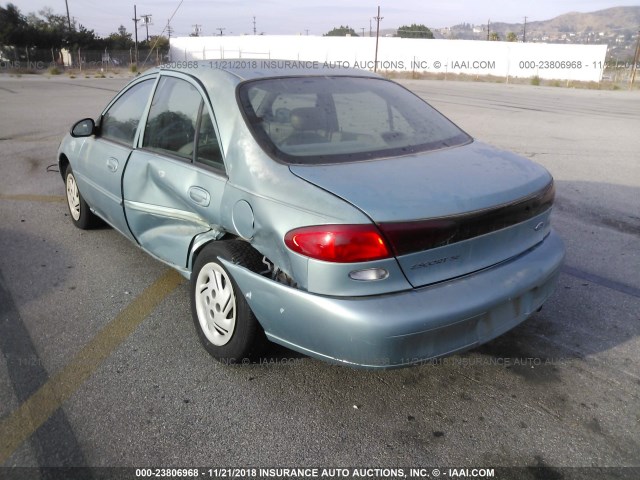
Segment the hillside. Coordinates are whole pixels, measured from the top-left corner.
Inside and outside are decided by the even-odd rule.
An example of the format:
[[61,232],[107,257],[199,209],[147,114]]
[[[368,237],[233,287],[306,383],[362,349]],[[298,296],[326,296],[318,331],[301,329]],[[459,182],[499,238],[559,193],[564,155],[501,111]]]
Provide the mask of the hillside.
[[[527,22],[527,31],[534,35],[554,37],[558,37],[568,33],[583,34],[592,32],[596,34],[617,32],[630,34],[634,34],[640,26],[640,6],[632,6],[630,7],[616,7],[589,13],[572,12],[544,21]],[[491,30],[502,34],[511,31],[518,33],[523,31],[523,23],[512,24],[496,22],[492,22]]]
[[[607,44],[609,48],[609,57],[624,60],[632,59],[640,25],[640,6],[630,6],[628,7],[616,7],[588,13],[572,12],[544,21],[527,21],[526,26],[526,42],[566,43],[581,44]],[[448,28],[439,29],[435,31],[437,38],[486,39],[487,35],[487,24],[475,25],[464,23]],[[505,23],[492,19],[489,30],[498,34],[501,40],[505,40],[509,32],[516,33],[519,42],[523,40],[524,23]]]
[[546,21],[532,22],[528,25],[535,31],[560,34],[570,32],[600,32],[623,31],[636,32],[640,25],[640,6],[631,6],[629,7],[616,7],[589,13],[571,12]]

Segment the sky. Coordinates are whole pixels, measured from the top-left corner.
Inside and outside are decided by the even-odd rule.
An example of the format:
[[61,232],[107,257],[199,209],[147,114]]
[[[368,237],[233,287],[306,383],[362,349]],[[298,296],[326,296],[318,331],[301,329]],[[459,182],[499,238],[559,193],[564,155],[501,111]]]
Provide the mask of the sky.
[[[414,0],[356,0],[342,3],[335,0],[300,0],[296,2],[289,0],[219,0],[215,1],[197,0],[123,0],[67,0],[71,17],[100,36],[106,36],[123,24],[129,33],[134,31],[134,3],[138,16],[151,15],[150,35],[161,34],[170,18],[174,36],[186,36],[194,31],[194,25],[199,25],[201,35],[223,34],[230,35],[253,34],[254,23],[258,34],[298,34],[321,35],[340,25],[349,25],[359,34],[364,30],[368,34],[370,26],[375,30],[375,19],[378,4],[381,8],[381,29],[392,28],[415,23],[437,28],[463,23],[483,24],[490,20],[494,22],[522,23],[525,15],[528,21],[546,20],[571,11],[589,12],[617,6],[640,5],[640,0],[452,0],[433,2]],[[66,14],[65,0],[5,0],[2,4],[14,3],[24,15],[49,7],[57,14]],[[138,39],[144,39],[145,29],[139,21]]]

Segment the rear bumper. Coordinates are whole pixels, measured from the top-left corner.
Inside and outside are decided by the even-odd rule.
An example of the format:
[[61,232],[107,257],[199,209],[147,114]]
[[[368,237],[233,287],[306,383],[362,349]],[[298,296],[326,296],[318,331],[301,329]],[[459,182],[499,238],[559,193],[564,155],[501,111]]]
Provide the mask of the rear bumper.
[[406,366],[471,348],[491,340],[516,326],[539,308],[553,291],[565,253],[563,242],[552,230],[544,241],[516,258],[480,272],[439,284],[391,294],[366,297],[323,297],[287,287],[223,260],[270,339],[287,347],[324,360],[368,368],[390,368]]

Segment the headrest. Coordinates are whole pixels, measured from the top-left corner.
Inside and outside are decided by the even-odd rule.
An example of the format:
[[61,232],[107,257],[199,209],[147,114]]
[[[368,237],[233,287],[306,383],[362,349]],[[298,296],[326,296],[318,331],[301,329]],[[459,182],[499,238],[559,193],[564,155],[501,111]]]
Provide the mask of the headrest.
[[318,107],[305,107],[291,110],[291,124],[295,129],[300,131],[317,130],[328,130],[328,125],[327,116],[324,110]]

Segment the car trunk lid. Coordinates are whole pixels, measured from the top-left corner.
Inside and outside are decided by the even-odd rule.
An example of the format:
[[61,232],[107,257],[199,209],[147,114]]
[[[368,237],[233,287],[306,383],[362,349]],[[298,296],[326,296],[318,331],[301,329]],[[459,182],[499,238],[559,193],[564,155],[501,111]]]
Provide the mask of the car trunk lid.
[[326,165],[290,165],[292,173],[338,196],[361,210],[376,223],[391,246],[407,279],[416,287],[471,273],[513,257],[539,243],[549,231],[549,215],[554,193],[551,176],[544,168],[528,160],[478,142],[467,145],[418,155],[360,162]]

